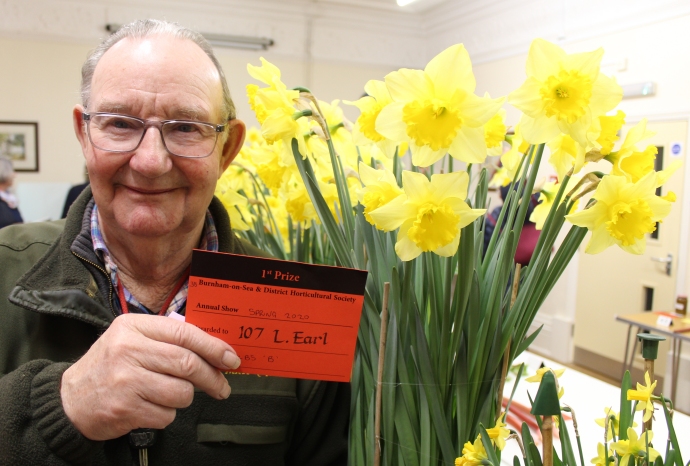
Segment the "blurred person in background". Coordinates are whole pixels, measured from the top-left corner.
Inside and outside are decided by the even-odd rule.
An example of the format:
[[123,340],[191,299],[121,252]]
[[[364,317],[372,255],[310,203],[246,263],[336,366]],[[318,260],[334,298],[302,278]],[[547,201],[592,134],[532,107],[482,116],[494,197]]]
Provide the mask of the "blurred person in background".
[[18,209],[16,196],[10,190],[13,184],[15,176],[16,176],[10,159],[0,155],[0,229],[10,225],[24,222]]

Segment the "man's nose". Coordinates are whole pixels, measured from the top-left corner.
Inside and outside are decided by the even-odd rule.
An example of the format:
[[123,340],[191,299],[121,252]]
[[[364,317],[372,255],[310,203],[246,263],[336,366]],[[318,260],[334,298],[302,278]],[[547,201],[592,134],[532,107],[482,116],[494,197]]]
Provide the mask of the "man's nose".
[[145,130],[144,136],[139,146],[130,160],[130,166],[137,171],[146,176],[152,178],[160,176],[169,171],[172,167],[171,155],[167,150],[162,139],[160,130],[155,127],[150,127]]

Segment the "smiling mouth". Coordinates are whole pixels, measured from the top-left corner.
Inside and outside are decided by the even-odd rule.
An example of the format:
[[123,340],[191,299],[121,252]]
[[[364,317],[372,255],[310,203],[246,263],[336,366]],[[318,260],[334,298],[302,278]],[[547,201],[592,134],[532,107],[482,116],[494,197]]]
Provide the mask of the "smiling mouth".
[[174,188],[164,189],[155,189],[139,188],[128,186],[127,185],[127,189],[134,192],[138,194],[147,195],[158,195],[168,193],[174,191]]

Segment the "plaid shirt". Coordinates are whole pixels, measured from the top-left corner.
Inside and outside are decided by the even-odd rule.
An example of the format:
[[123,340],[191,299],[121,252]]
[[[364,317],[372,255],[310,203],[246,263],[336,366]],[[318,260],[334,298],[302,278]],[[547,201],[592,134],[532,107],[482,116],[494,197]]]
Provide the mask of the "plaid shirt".
[[[91,216],[91,233],[93,246],[94,250],[103,262],[110,275],[112,283],[116,290],[118,289],[118,281],[117,266],[112,259],[103,238],[98,219],[98,210],[95,204]],[[216,252],[219,250],[218,236],[213,219],[208,209],[206,213],[203,232],[198,249]],[[165,311],[166,317],[172,312],[183,315],[185,310],[188,291],[188,278],[175,296],[168,307]],[[129,306],[129,311],[131,312],[154,315],[155,313],[142,304],[123,286],[125,299]],[[118,313],[122,314],[121,306],[118,299],[117,302]]]

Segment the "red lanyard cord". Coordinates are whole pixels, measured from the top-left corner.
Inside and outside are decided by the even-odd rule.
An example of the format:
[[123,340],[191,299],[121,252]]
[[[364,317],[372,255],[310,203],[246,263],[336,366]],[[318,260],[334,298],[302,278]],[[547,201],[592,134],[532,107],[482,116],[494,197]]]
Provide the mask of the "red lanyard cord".
[[[158,315],[165,315],[166,311],[177,294],[182,288],[189,277],[190,271],[190,267],[188,267],[176,284],[171,294],[167,298]],[[129,313],[128,306],[125,296],[124,287],[122,284],[122,280],[118,277],[117,293],[123,315]]]

